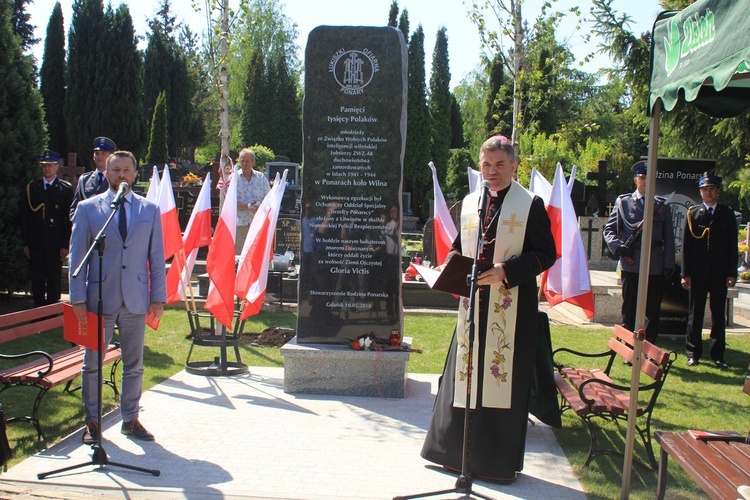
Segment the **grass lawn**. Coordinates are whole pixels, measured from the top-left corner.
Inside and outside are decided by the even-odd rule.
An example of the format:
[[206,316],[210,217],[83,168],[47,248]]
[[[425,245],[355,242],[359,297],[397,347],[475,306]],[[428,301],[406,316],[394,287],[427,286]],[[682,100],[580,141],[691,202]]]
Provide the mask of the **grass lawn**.
[[[695,368],[687,369],[681,343],[663,341],[660,346],[680,353],[667,380],[654,413],[652,430],[681,430],[692,429],[732,430],[746,433],[750,427],[750,398],[741,391],[750,355],[750,335],[729,335],[726,359],[731,369],[722,372],[705,363]],[[582,468],[588,449],[588,435],[582,421],[568,411],[563,417],[563,428],[553,431],[591,499],[607,499],[620,497],[622,458],[600,456],[587,468]],[[149,389],[183,369],[191,341],[186,338],[189,330],[185,311],[167,310],[158,332],[147,329],[144,389]],[[414,346],[424,352],[412,356],[408,369],[413,373],[441,373],[455,320],[452,316],[419,316],[406,314],[403,335],[414,338]],[[83,416],[79,393],[67,394],[59,386],[46,395],[41,408],[42,424],[50,444],[82,428]],[[610,333],[609,328],[579,328],[553,324],[551,331],[553,348],[565,346],[579,351],[599,352],[604,350]],[[9,435],[15,454],[10,466],[45,447],[37,440],[32,425],[18,423],[9,425]],[[59,332],[50,332],[42,338],[23,339],[2,346],[2,353],[18,353],[43,347],[54,352],[67,346]],[[296,328],[296,316],[288,312],[264,312],[248,320],[244,329],[246,333],[260,332],[269,327]],[[670,462],[668,490],[669,498],[693,498],[705,496],[689,477],[674,464]],[[279,348],[241,345],[242,361],[251,366],[284,366]],[[652,498],[656,491],[656,473],[635,466],[632,473],[631,499]],[[10,414],[28,414],[33,394],[24,388],[14,388],[0,394],[0,400]],[[614,448],[623,449],[625,426],[597,422],[604,430],[603,442],[612,441]],[[216,355],[216,348],[196,346],[191,361],[210,360]],[[629,377],[629,369],[617,363],[612,377],[625,383]],[[105,412],[116,407],[111,389],[104,387]],[[642,445],[635,445],[636,458],[647,461]],[[0,369],[10,364],[6,361],[1,361]],[[579,367],[587,367],[579,360]],[[658,444],[654,450],[658,457]]]

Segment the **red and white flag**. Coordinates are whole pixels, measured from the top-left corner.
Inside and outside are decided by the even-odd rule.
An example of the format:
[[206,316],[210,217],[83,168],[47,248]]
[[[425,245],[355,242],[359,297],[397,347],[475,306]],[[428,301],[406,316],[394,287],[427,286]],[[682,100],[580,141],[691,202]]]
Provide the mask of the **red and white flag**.
[[183,246],[181,231],[176,207],[171,179],[168,166],[165,166],[159,186],[159,190],[158,203],[161,214],[163,240],[165,260],[173,256]]
[[146,199],[154,203],[158,204],[159,189],[160,183],[159,175],[157,166],[154,164],[152,176],[150,180],[148,189],[146,195]]
[[437,264],[439,265],[444,262],[453,244],[458,232],[450,213],[439,184],[435,167],[433,162],[429,162],[429,167],[432,173],[434,192],[434,231],[435,247]]
[[471,193],[477,190],[481,184],[482,180],[482,176],[481,171],[477,170],[473,168],[469,167],[467,170],[468,179],[469,193]]
[[568,185],[565,180],[562,166],[558,163],[547,209],[556,246],[558,261],[542,276],[542,286],[550,306],[554,306],[562,302],[567,302],[582,308],[588,318],[593,318],[595,311],[593,291],[592,291],[587,259]]
[[269,263],[273,258],[273,245],[277,220],[283,195],[286,185],[287,170],[285,170],[280,180],[278,172],[274,181],[273,186],[260,205],[250,225],[241,255],[235,286],[235,294],[247,302],[239,319],[243,320],[260,312],[266,292]]
[[205,304],[205,309],[211,312],[216,319],[230,330],[232,326],[234,307],[235,271],[235,249],[237,206],[237,192],[236,183],[231,183],[228,188],[219,219],[217,223],[207,257],[207,270],[210,282],[208,295]]
[[206,177],[194,207],[182,238],[184,251],[179,251],[175,254],[170,268],[166,276],[167,296],[167,303],[180,301],[185,299],[180,281],[189,287],[189,279],[192,274],[199,247],[208,246],[211,242],[211,181],[209,172]]

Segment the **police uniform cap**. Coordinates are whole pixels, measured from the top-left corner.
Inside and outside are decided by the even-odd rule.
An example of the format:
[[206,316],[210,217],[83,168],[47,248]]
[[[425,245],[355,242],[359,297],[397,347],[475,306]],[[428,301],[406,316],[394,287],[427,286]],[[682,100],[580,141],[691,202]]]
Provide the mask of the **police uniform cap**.
[[46,150],[40,155],[39,159],[40,163],[44,163],[55,164],[59,163],[60,158],[61,158],[60,154],[50,150]]
[[698,180],[698,184],[699,188],[710,186],[714,186],[721,187],[721,178],[709,172],[705,172]]
[[94,141],[94,151],[99,150],[106,150],[111,153],[117,150],[116,144],[110,139],[106,137],[100,136],[102,137],[97,137]]
[[640,161],[636,163],[631,167],[633,172],[634,176],[646,175],[647,173],[647,165],[645,161]]

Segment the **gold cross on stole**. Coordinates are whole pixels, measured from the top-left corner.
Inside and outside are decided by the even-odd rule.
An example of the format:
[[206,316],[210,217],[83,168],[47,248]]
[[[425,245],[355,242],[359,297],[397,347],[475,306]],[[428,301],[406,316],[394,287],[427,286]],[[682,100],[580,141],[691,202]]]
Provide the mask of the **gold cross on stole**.
[[478,227],[478,222],[474,220],[470,220],[466,225],[464,225],[462,229],[468,232],[472,230],[473,229],[477,229]]
[[515,227],[523,227],[523,223],[515,220],[517,214],[513,213],[512,213],[510,219],[502,222],[502,225],[507,226],[509,226],[509,234],[514,234],[514,231]]

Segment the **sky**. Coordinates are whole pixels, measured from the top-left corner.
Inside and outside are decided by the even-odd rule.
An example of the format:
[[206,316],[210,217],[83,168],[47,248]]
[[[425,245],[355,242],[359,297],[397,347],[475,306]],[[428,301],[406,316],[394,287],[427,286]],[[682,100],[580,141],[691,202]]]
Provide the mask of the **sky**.
[[[466,0],[398,0],[399,8],[408,10],[411,33],[421,24],[425,34],[425,55],[428,79],[437,30],[445,25],[447,32],[452,89],[478,66],[483,52],[477,29],[468,18]],[[297,41],[302,61],[309,32],[319,25],[362,26],[386,26],[392,0],[281,0],[286,15],[296,23],[299,35]],[[613,0],[613,6],[618,13],[627,15],[633,19],[631,30],[639,34],[650,30],[659,11],[658,0]],[[560,25],[558,39],[565,42],[579,61],[587,54],[596,51],[597,39],[585,44],[583,36],[590,31],[590,23],[570,16]],[[153,17],[161,2],[157,0],[111,0],[114,8],[124,3],[129,6],[137,35],[145,36],[148,30],[146,20]],[[194,0],[172,0],[172,9],[177,20],[187,22],[196,34],[205,32],[206,21],[204,15],[196,13],[191,6]],[[33,0],[28,9],[31,24],[36,26],[35,36],[43,40],[55,0]],[[565,11],[572,6],[579,5],[585,17],[589,17],[590,0],[556,0],[554,10]],[[539,12],[543,0],[524,0],[523,15],[531,23]],[[589,73],[609,65],[607,57],[597,56],[594,61],[579,68]],[[66,35],[70,26],[73,0],[61,0]],[[41,65],[43,41],[35,46],[34,53]],[[230,6],[237,6],[238,0],[230,0]],[[203,5],[200,0],[194,2]]]

